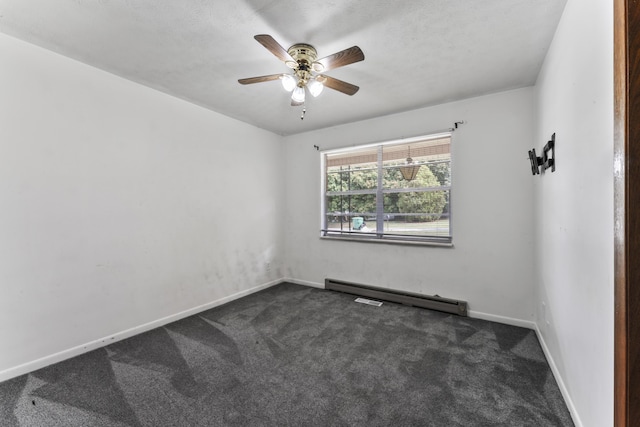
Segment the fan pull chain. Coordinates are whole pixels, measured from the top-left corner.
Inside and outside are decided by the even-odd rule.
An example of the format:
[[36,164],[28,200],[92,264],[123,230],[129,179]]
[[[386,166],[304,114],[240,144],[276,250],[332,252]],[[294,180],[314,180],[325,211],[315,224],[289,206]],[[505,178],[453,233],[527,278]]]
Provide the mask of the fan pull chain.
[[306,106],[303,105],[303,107],[300,119],[303,120],[304,120],[304,119],[306,112]]

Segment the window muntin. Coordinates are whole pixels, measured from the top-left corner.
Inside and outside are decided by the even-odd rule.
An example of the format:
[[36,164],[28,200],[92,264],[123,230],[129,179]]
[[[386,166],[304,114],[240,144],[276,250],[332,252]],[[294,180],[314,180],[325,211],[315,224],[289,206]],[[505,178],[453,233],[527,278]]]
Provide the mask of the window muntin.
[[[394,142],[323,152],[323,199],[322,236],[333,237],[348,237],[366,239],[451,243],[451,208],[450,204],[451,182],[451,135],[447,133]],[[400,168],[405,167],[409,156],[413,159],[413,165],[420,165],[416,178],[410,181],[403,179]]]

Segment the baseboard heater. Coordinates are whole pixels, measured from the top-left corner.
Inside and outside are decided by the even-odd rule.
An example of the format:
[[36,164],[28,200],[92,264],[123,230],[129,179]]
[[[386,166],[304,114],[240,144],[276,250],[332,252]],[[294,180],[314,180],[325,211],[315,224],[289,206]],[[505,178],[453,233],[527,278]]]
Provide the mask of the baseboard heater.
[[467,302],[439,297],[440,296],[430,296],[370,286],[331,279],[325,279],[325,289],[337,291],[365,297],[388,301],[402,304],[445,312],[462,316],[467,316]]

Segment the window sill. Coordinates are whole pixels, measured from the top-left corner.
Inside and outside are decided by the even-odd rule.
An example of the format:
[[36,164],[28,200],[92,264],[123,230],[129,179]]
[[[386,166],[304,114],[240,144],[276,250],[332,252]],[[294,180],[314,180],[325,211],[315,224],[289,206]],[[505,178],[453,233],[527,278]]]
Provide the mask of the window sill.
[[411,246],[428,246],[433,247],[454,248],[454,243],[421,241],[415,241],[396,239],[362,238],[338,236],[320,236],[320,240],[342,241],[359,242],[366,243],[387,244]]

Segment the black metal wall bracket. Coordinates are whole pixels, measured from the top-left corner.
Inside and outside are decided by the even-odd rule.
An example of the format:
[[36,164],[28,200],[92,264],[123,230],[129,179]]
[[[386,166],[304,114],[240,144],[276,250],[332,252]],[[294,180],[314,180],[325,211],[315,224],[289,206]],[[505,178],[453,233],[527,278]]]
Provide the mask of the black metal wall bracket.
[[541,157],[536,155],[535,147],[534,149],[528,151],[532,175],[540,174],[541,170],[543,172],[550,168],[551,168],[551,172],[555,172],[555,132],[551,138],[543,148],[543,156]]
[[[551,172],[555,172],[555,132],[551,138],[543,148],[543,170],[547,170],[547,169],[551,168]],[[551,154],[549,157],[549,152]]]
[[530,162],[532,175],[535,175],[540,173],[540,166],[542,166],[544,162],[543,163],[543,158],[536,155],[536,152],[534,147],[533,149],[528,151],[529,158]]

